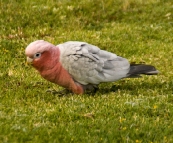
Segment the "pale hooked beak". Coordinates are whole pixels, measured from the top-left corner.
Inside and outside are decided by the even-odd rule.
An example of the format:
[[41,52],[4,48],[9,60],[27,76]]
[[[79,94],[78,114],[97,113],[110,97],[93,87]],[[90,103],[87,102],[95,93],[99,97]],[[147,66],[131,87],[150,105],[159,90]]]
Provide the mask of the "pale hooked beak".
[[32,63],[33,59],[28,57],[27,58],[27,63]]

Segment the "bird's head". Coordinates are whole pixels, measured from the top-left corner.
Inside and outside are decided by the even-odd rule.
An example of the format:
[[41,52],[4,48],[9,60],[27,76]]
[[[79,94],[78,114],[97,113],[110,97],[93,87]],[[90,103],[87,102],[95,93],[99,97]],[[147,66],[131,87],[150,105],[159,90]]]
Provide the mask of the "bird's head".
[[58,58],[58,54],[59,54],[57,50],[59,49],[54,45],[50,43],[43,40],[38,40],[36,41],[35,41],[29,44],[26,48],[25,53],[27,57],[27,62],[29,63],[39,71],[40,71],[51,68],[53,66],[54,66],[56,60],[57,63]]

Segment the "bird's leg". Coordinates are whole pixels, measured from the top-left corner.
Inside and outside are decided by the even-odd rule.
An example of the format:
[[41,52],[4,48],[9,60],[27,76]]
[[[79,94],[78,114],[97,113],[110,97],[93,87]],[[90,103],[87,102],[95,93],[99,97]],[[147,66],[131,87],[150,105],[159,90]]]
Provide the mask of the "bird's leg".
[[[75,82],[78,88],[77,89],[83,90],[83,93],[94,95],[97,91],[98,89],[98,85],[89,84],[87,85],[83,85],[76,82]],[[58,96],[65,96],[71,94],[81,94],[77,92],[79,91],[73,90],[75,91],[71,90],[73,91],[66,89],[65,89],[60,91],[52,90],[47,90],[47,92],[49,92],[55,95],[56,94],[58,94]]]
[[97,92],[98,88],[99,90],[98,85],[89,84],[87,85],[82,85],[84,90],[84,93],[89,94],[95,95],[94,94]]

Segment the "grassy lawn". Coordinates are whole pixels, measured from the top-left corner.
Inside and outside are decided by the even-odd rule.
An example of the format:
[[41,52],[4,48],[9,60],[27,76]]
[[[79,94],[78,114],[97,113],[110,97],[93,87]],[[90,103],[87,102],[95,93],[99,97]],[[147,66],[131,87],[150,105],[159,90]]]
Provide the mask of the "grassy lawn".
[[[173,143],[173,38],[173,2],[170,0],[68,0],[1,0],[0,3],[0,99],[0,142],[5,143],[21,143],[25,142],[42,143],[64,143],[105,143],[109,142],[113,143],[117,142],[138,143]],[[49,89],[62,90],[62,88],[41,78],[35,69],[26,64],[26,58],[24,54],[25,47],[31,42],[38,39],[43,39],[54,44],[58,44],[70,40],[85,41],[98,46],[102,49],[115,53],[118,55],[128,58],[130,62],[153,64],[161,73],[156,76],[146,76],[136,79],[125,79],[112,83],[104,83],[99,86],[100,90],[94,95],[71,95],[62,97],[46,92]]]

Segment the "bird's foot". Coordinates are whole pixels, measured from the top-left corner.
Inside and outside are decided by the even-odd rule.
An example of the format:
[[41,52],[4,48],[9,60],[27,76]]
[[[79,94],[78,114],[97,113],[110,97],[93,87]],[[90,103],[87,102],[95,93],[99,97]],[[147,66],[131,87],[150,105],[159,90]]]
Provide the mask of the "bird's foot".
[[60,97],[69,95],[70,94],[74,94],[72,92],[67,89],[64,89],[60,91],[52,90],[48,89],[50,90],[45,91],[48,92],[52,93],[51,94],[60,96]]

